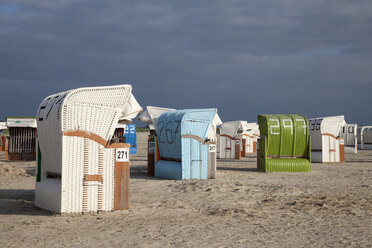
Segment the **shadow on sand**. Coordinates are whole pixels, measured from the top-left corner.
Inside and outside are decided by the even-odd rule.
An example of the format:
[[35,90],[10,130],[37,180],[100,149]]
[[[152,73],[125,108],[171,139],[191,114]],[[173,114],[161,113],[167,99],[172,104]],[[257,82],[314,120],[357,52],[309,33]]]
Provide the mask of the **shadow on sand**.
[[219,170],[230,171],[234,171],[251,172],[256,172],[263,173],[263,171],[261,171],[256,168],[245,168],[229,167],[222,167],[218,166],[217,168],[217,172]]
[[243,158],[243,159],[217,159],[217,164],[218,162],[229,163],[255,163],[258,161],[256,160]]
[[146,161],[147,163],[148,157],[147,156],[143,156],[135,155],[137,156],[130,157],[130,161]]
[[34,190],[14,189],[0,189],[0,215],[30,215],[45,216],[49,216],[54,215],[46,211],[41,210],[35,207],[34,202],[34,198],[35,192]]
[[364,164],[368,163],[372,163],[372,160],[347,160],[343,163],[360,163]]
[[148,176],[147,170],[147,166],[141,166],[137,165],[130,168],[130,178],[133,179],[137,179],[154,180],[164,180],[164,179],[149,175]]

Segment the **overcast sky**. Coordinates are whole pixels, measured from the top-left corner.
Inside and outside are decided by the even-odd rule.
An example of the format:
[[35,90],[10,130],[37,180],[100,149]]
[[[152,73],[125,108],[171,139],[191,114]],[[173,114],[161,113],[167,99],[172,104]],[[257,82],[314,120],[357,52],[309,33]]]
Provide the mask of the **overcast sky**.
[[243,0],[205,1],[201,0],[173,1],[121,1],[110,1],[34,0],[30,1],[13,0],[0,2],[0,119],[10,116],[35,116],[38,106],[44,97],[54,93],[81,87],[130,83],[133,87],[133,93],[142,107],[147,105],[169,107],[178,109],[216,107],[222,120],[244,120],[255,122],[259,113],[296,113],[311,117],[315,117],[344,114],[348,123],[372,124],[372,1],[322,0],[299,1],[295,0],[251,1]]

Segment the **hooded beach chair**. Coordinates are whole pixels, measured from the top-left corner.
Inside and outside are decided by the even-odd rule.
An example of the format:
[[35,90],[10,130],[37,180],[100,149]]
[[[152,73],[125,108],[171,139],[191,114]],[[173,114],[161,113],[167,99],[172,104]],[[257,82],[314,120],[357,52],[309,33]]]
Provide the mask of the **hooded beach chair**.
[[131,85],[118,85],[113,86],[80,88],[52,95],[44,99],[39,107],[37,116],[38,126],[38,146],[35,200],[35,206],[57,213],[74,213],[94,211],[106,211],[128,209],[129,187],[129,144],[119,143],[113,143],[111,139],[119,122],[128,123],[142,110],[133,95]]
[[307,172],[311,170],[310,143],[308,124],[306,117],[299,115],[258,115],[258,122],[261,136],[259,144],[259,149],[257,155],[257,167],[259,170],[268,171],[299,172]]

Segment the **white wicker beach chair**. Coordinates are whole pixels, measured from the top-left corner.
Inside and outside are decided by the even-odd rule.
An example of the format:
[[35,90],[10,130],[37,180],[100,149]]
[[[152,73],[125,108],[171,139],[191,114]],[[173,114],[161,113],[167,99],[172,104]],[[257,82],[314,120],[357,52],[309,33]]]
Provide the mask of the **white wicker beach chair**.
[[247,154],[256,152],[256,148],[257,140],[259,137],[259,128],[257,123],[249,123],[246,121],[230,121],[222,124],[220,130],[220,159],[239,159]]
[[38,126],[38,141],[37,174],[35,197],[36,206],[56,213],[69,213],[95,211],[107,211],[119,209],[128,209],[129,177],[129,144],[117,143],[110,142],[116,128],[119,122],[130,122],[142,109],[132,94],[132,85],[117,85],[119,86],[81,88],[52,95],[44,99],[39,107],[37,116]]

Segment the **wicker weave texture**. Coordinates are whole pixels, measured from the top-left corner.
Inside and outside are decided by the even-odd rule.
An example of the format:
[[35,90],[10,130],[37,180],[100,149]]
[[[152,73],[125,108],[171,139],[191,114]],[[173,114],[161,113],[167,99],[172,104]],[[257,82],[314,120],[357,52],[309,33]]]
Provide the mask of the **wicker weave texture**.
[[225,136],[220,136],[220,158],[223,159],[235,159],[235,144],[240,141],[239,140],[235,140]]
[[[106,211],[113,210],[115,149],[105,147],[111,139],[120,120],[129,120],[143,109],[138,104],[131,92],[132,88],[130,85],[119,85],[117,86],[82,88],[52,95],[44,99],[38,109],[38,141],[41,153],[40,181],[36,184],[35,201],[36,205],[54,212],[62,213],[83,212],[104,210]],[[90,137],[64,136],[64,132],[81,131],[86,134],[91,134],[99,140]]]
[[344,145],[343,145],[340,148],[340,142],[344,144],[344,138],[341,141],[342,134],[342,130],[346,125],[344,118],[342,115],[338,116],[322,117],[309,119],[309,132],[311,139],[312,144],[311,149],[313,154],[311,162],[318,162],[322,163],[327,162],[341,162],[340,154],[344,152],[340,150],[343,149],[344,151]]
[[36,206],[47,210],[52,212],[61,213],[61,184],[59,180],[49,179],[50,178],[46,178],[40,182],[39,181],[36,185],[35,192],[35,204]]
[[223,123],[220,128],[220,141],[222,145],[220,148],[220,158],[235,158],[235,144],[239,139],[240,145],[240,151],[242,151],[242,156],[254,152],[253,146],[259,136],[259,128],[257,123],[248,123],[247,121],[243,121],[231,121]]

